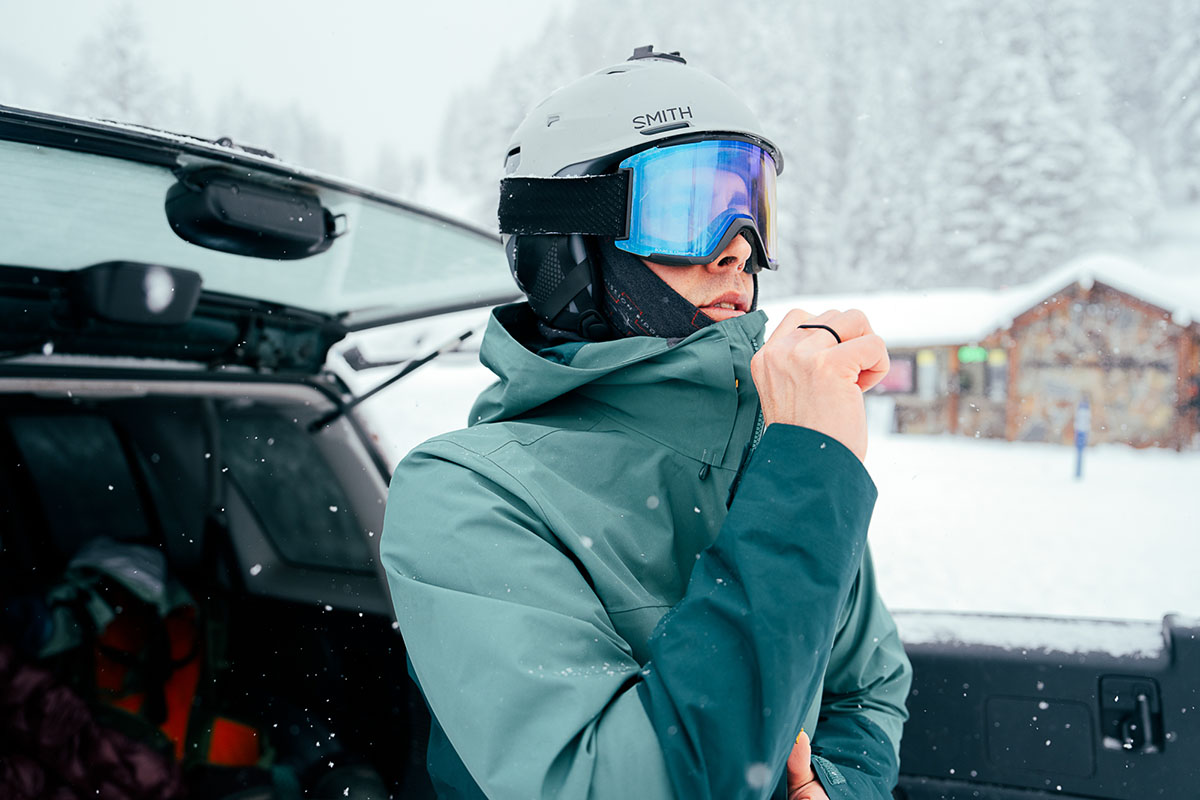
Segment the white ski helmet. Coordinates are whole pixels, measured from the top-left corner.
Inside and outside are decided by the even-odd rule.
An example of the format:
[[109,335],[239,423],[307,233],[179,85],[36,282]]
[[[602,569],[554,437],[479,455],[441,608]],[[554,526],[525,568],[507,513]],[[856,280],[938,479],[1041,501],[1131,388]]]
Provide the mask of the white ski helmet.
[[[756,116],[733,90],[707,73],[688,65],[678,53],[655,53],[651,46],[637,48],[629,60],[601,69],[559,89],[535,106],[510,138],[500,196],[499,219],[511,270],[537,316],[552,326],[597,339],[606,327],[595,287],[600,287],[595,259],[584,236],[622,237],[628,223],[628,178],[615,174],[621,161],[646,149],[703,140],[734,140],[756,145],[769,154],[777,173],[782,171],[783,157],[777,147],[763,135]],[[767,266],[766,245],[756,231],[749,237],[756,250],[758,266]]]

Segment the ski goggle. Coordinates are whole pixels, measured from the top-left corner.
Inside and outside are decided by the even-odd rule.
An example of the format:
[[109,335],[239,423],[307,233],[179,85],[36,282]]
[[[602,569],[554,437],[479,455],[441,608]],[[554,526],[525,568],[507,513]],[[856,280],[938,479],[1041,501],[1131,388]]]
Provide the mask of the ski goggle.
[[630,173],[627,237],[614,242],[618,248],[653,261],[671,265],[710,263],[739,234],[748,229],[757,235],[756,262],[751,269],[776,266],[775,183],[777,169],[773,157],[763,148],[750,142],[730,140],[705,140],[643,150],[623,160],[618,167]]

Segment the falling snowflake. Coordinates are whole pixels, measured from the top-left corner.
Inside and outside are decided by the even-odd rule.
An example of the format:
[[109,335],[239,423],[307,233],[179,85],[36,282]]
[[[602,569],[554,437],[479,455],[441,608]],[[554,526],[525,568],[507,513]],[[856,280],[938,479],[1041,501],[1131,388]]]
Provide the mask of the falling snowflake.
[[772,776],[772,771],[769,765],[765,763],[759,762],[750,765],[746,771],[746,780],[749,786],[754,789],[761,789],[767,786],[771,782]]

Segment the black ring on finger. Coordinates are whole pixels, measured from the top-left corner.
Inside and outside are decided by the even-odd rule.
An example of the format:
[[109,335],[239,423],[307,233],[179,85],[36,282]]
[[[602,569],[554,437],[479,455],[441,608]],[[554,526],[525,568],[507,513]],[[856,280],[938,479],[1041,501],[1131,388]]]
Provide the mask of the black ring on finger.
[[835,339],[838,344],[842,344],[842,339],[834,329],[829,326],[821,324],[802,324],[797,326],[798,329],[822,329],[830,333]]

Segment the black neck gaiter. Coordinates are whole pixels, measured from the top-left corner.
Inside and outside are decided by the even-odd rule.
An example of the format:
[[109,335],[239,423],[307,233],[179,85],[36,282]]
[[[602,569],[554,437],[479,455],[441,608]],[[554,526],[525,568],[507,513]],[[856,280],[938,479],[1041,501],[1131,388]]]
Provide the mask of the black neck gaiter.
[[[664,282],[637,257],[615,247],[613,240],[595,238],[590,243],[591,256],[597,259],[602,280],[600,308],[611,330],[610,339],[638,336],[653,336],[678,341],[712,323],[711,319]],[[568,342],[588,341],[577,333],[554,328],[539,319],[536,324],[539,335],[536,343],[529,345],[535,350]],[[754,287],[751,310],[757,307],[758,288],[757,275],[753,275]]]
[[[600,260],[600,269],[603,285],[603,312],[616,338],[635,336],[651,336],[670,339],[682,339],[714,321],[675,291],[635,256],[617,248],[611,239],[597,240],[596,252]],[[757,276],[754,276],[754,298],[753,309],[757,300]]]

